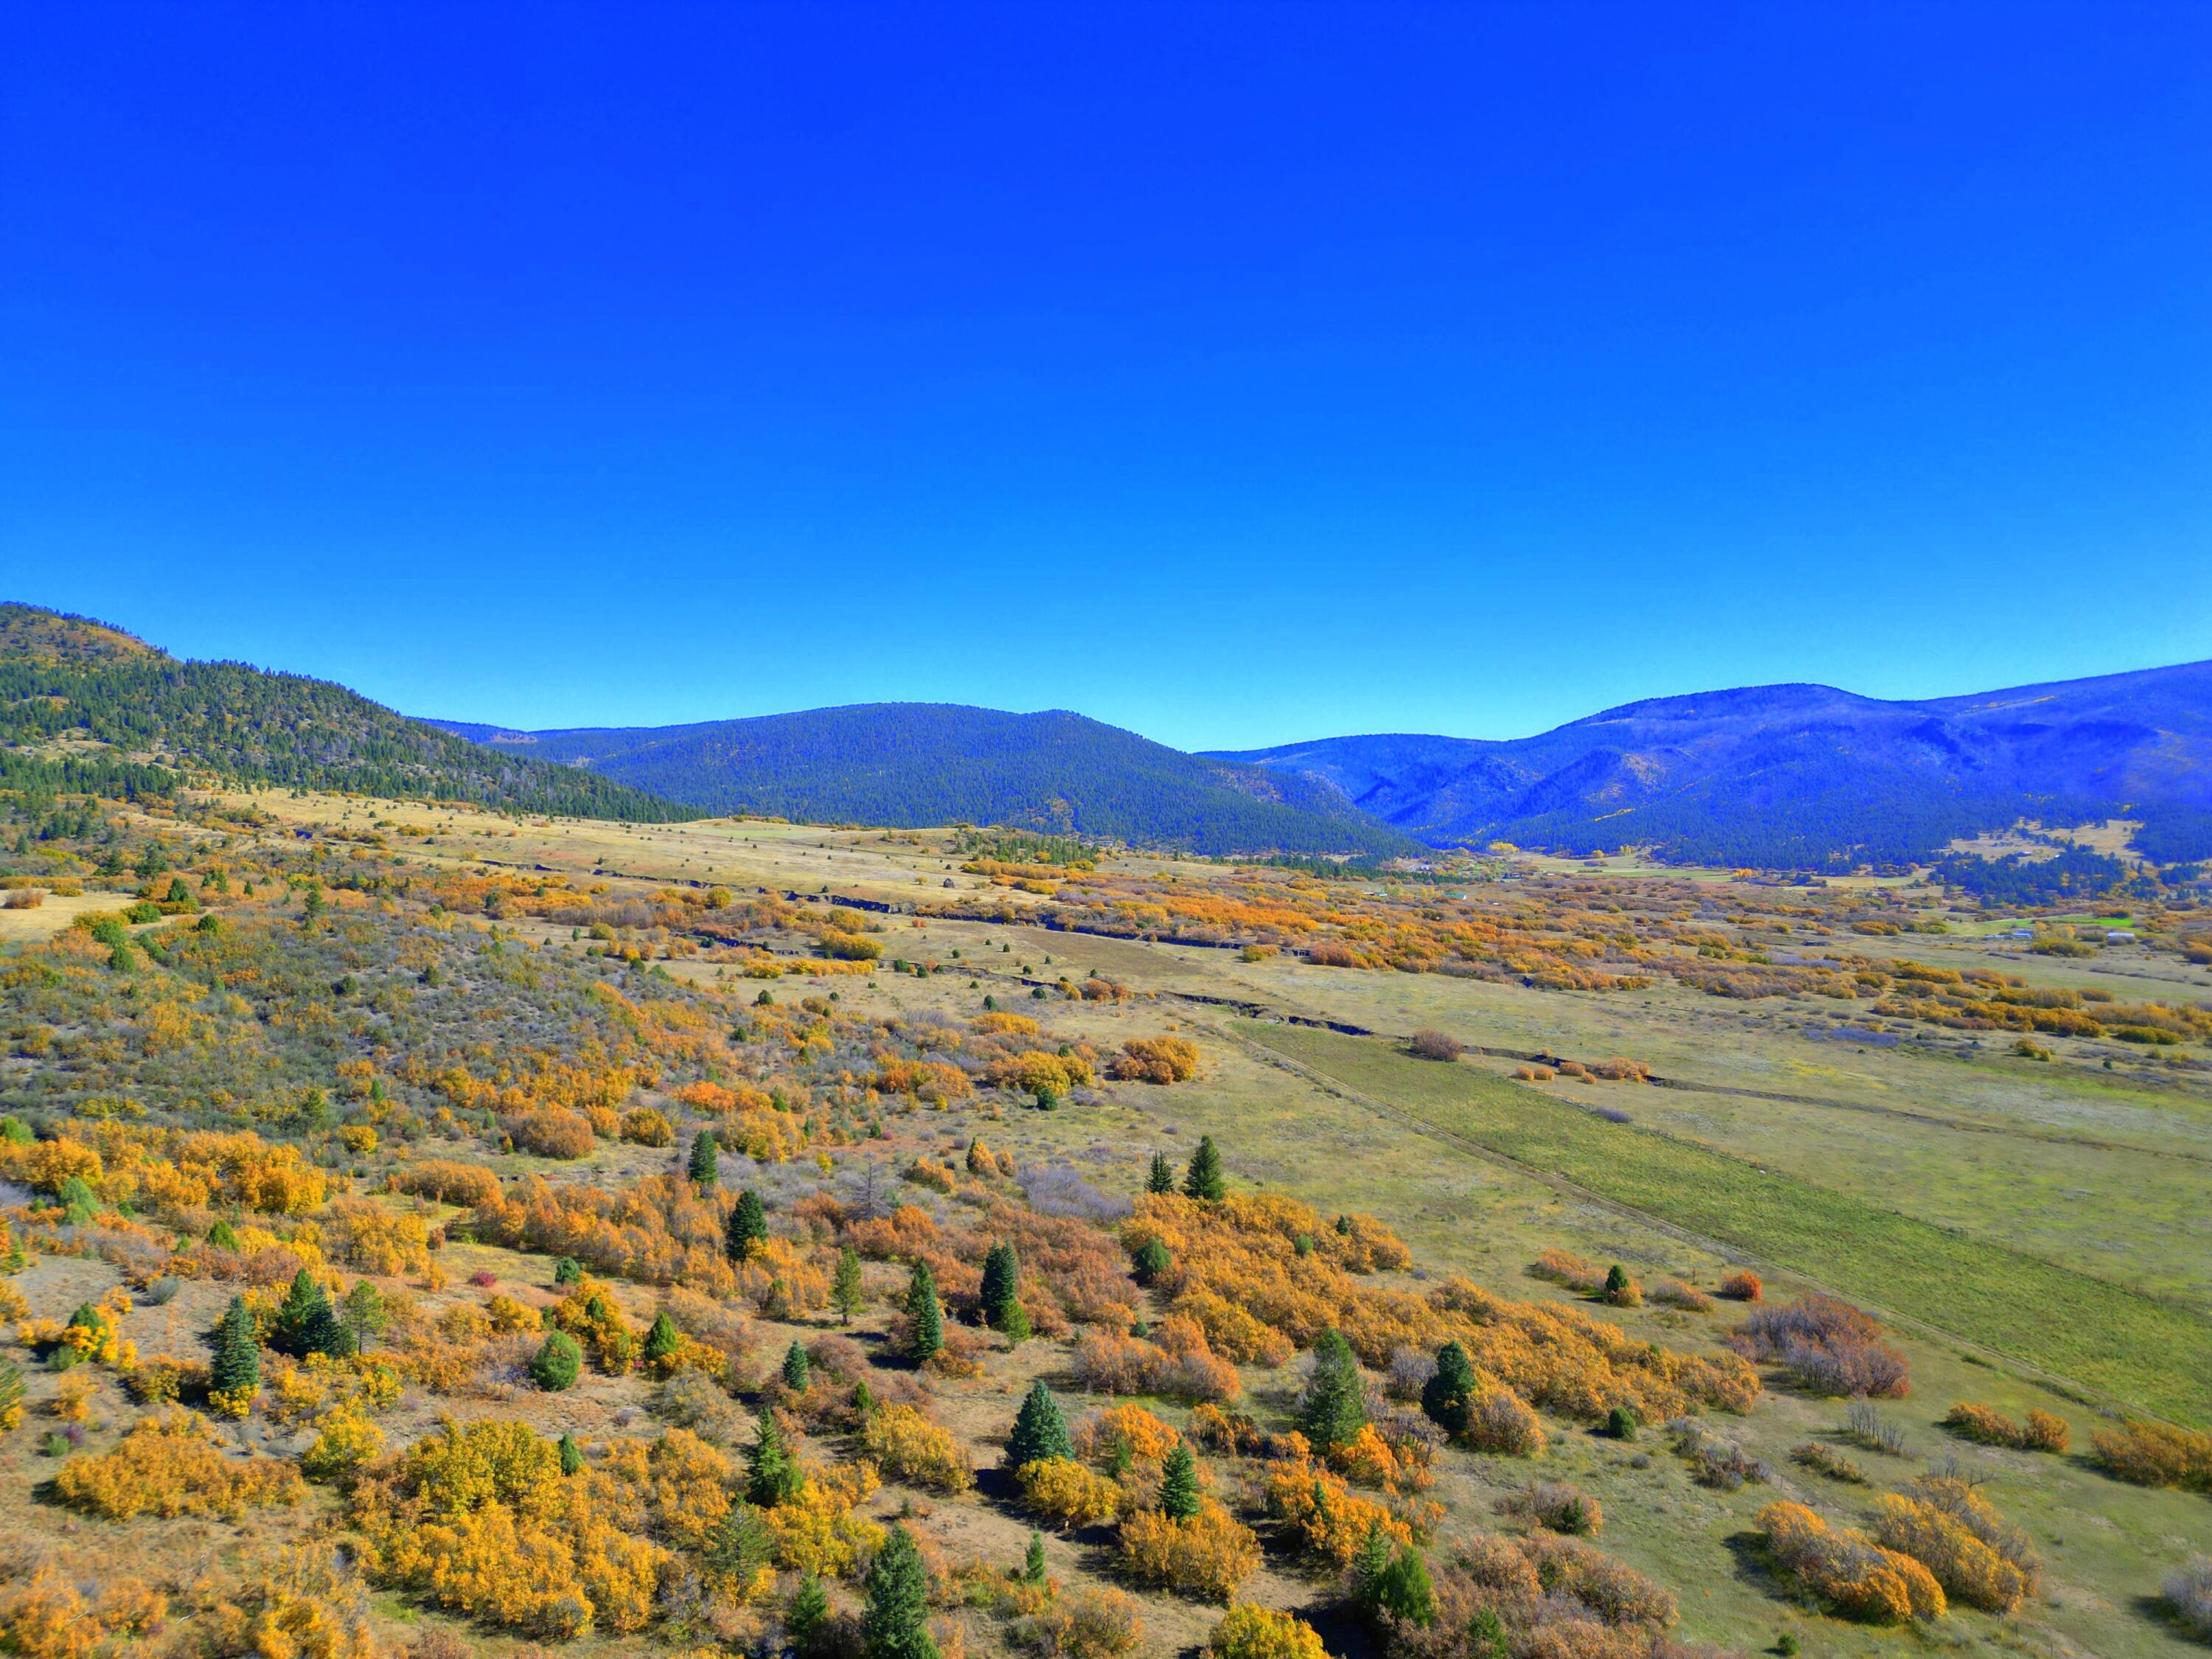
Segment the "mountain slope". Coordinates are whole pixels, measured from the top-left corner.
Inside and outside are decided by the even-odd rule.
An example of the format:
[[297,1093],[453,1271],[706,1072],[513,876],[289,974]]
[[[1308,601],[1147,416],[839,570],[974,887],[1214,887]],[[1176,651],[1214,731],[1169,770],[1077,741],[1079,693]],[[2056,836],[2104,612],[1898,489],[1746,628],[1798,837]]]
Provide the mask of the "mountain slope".
[[696,817],[697,812],[595,775],[530,757],[498,754],[383,708],[341,686],[236,663],[183,661],[110,626],[20,604],[0,604],[0,787],[118,794],[167,793],[182,775],[240,785],[352,790],[396,797],[460,800],[538,813],[659,822]]
[[1334,787],[1289,773],[1191,756],[1065,710],[1020,714],[951,704],[869,704],[672,727],[516,732],[458,722],[437,722],[503,752],[526,751],[719,813],[744,811],[808,819],[917,826],[963,822],[1042,828],[1215,854],[1264,851],[1392,854],[1418,849],[1413,839],[1348,806]]
[[1888,702],[1814,684],[1757,687],[1635,702],[1522,740],[1488,741],[1401,734],[1340,738],[1219,755],[1329,782],[1362,809],[1435,843],[1502,839],[1576,852],[1650,843],[1672,858],[1784,866],[1924,858],[1954,838],[2009,825],[2023,816],[2072,823],[2125,812],[2145,821],[2140,847],[2163,859],[2212,856],[2212,661],[1936,700]]

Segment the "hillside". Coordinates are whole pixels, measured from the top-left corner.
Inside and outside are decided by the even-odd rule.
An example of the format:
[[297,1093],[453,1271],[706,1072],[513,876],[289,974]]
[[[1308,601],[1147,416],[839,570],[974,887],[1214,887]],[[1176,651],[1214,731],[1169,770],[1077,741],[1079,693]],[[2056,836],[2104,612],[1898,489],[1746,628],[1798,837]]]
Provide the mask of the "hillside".
[[1920,702],[1886,702],[1814,684],[1758,687],[1635,702],[1522,740],[1487,741],[1412,734],[1348,737],[1218,755],[1326,781],[1381,819],[1437,844],[1503,840],[1580,852],[1648,843],[1677,859],[1778,867],[1924,859],[1952,840],[2032,817],[2062,823],[2124,815],[2143,820],[2138,849],[2163,860],[2212,856],[2212,663],[2197,664]]
[[19,604],[0,605],[0,787],[49,793],[90,791],[125,798],[169,793],[181,775],[238,785],[361,791],[407,798],[460,800],[531,812],[662,822],[696,814],[611,781],[526,756],[491,753],[449,733],[403,717],[339,685],[228,662],[185,662],[108,625]]
[[1218,854],[1263,851],[1389,854],[1414,850],[1414,841],[1347,805],[1334,786],[1291,773],[1188,755],[1068,711],[1016,714],[946,704],[869,704],[671,727],[519,732],[459,722],[432,722],[507,755],[523,750],[715,813],[746,812],[809,820],[915,827],[953,823],[1006,823]]

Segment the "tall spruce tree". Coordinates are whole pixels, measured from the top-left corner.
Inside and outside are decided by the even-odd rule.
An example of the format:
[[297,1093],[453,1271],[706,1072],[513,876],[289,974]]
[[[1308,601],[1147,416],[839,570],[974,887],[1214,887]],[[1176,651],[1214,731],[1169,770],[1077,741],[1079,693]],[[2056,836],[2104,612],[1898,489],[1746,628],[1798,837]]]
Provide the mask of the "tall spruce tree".
[[1325,1455],[1352,1441],[1367,1423],[1364,1386],[1357,1359],[1340,1332],[1332,1328],[1323,1332],[1314,1346],[1314,1367],[1301,1404],[1302,1426],[1316,1450]]
[[755,1441],[749,1450],[747,1495],[752,1504],[770,1509],[797,1496],[803,1481],[802,1472],[789,1452],[772,1414],[764,1411],[757,1419]]
[[726,1256],[733,1263],[744,1263],[760,1250],[767,1239],[767,1226],[763,1207],[757,1194],[749,1188],[742,1192],[726,1219],[725,1241]]
[[1010,1310],[1019,1311],[1017,1295],[1019,1265],[1018,1255],[1011,1244],[1002,1242],[992,1244],[982,1265],[980,1301],[987,1324],[994,1328],[1005,1329]]
[[903,1524],[893,1524],[867,1575],[861,1636],[867,1659],[939,1659],[939,1650],[927,1632],[927,1578],[926,1567],[915,1538]]
[[702,1129],[696,1135],[690,1152],[687,1166],[687,1177],[702,1189],[714,1188],[718,1179],[718,1146],[711,1130]]
[[641,1357],[648,1365],[657,1366],[674,1357],[682,1346],[680,1334],[669,1312],[665,1308],[657,1313],[650,1326],[641,1351]]
[[1036,1382],[1024,1399],[1008,1436],[1005,1462],[1007,1468],[1018,1470],[1027,1464],[1048,1459],[1072,1459],[1073,1446],[1063,1413],[1048,1388],[1041,1379]]
[[784,1385],[795,1393],[804,1393],[808,1387],[811,1380],[811,1363],[806,1350],[794,1339],[788,1346],[781,1364],[781,1374]]
[[253,1317],[242,1296],[234,1295],[215,1331],[210,1374],[210,1389],[228,1394],[255,1390],[260,1386],[259,1346],[256,1338]]
[[1150,1194],[1164,1195],[1172,1194],[1176,1187],[1171,1164],[1164,1152],[1155,1152],[1151,1161],[1146,1189]]
[[904,1309],[908,1322],[908,1354],[919,1364],[935,1355],[943,1346],[942,1310],[932,1272],[926,1261],[917,1260],[914,1265]]
[[1225,1187],[1219,1153],[1211,1136],[1203,1136],[1188,1164],[1183,1185],[1184,1194],[1191,1199],[1206,1201],[1218,1201],[1225,1195]]
[[848,1245],[840,1249],[831,1289],[831,1302],[839,1312],[841,1324],[849,1324],[852,1319],[865,1305],[861,1261],[856,1249]]
[[1200,1513],[1200,1497],[1195,1458],[1187,1442],[1179,1440],[1169,1451],[1164,1464],[1159,1504],[1162,1512],[1173,1521],[1188,1521]]
[[1421,1399],[1424,1412],[1449,1435],[1464,1434],[1471,1421],[1474,1401],[1479,1385],[1472,1362],[1465,1348],[1455,1340],[1443,1344],[1437,1352],[1436,1373],[1424,1384]]

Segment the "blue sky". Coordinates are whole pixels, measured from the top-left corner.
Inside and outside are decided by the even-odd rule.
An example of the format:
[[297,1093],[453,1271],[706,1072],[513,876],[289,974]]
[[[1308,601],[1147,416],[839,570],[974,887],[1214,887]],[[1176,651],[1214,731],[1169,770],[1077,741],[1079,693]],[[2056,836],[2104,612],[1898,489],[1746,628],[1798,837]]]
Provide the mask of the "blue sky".
[[2212,9],[2198,5],[1113,7],[32,7],[15,13],[0,62],[0,593],[106,617],[186,655],[234,657],[342,680],[407,711],[532,725],[660,723],[890,697],[1076,708],[1185,747],[1247,745],[1369,729],[1516,736],[1634,696],[1802,678],[1888,696],[1931,695],[2212,656]]

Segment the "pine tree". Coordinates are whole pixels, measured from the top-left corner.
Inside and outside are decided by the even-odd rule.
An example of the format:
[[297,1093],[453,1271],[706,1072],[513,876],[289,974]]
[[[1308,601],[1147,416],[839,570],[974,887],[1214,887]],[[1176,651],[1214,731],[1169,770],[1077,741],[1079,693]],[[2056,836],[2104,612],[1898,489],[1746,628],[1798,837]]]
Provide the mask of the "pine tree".
[[718,1574],[737,1581],[741,1587],[749,1587],[763,1568],[772,1565],[776,1550],[776,1538],[752,1504],[741,1495],[735,1500],[706,1544],[707,1564]]
[[1508,1635],[1502,1620],[1495,1611],[1486,1607],[1477,1611],[1469,1619],[1467,1628],[1468,1659],[1509,1659]]
[[1392,1560],[1390,1539],[1378,1524],[1370,1524],[1351,1563],[1350,1572],[1353,1603],[1365,1617],[1373,1618],[1380,1609],[1379,1592],[1382,1578]]
[[561,1392],[574,1385],[582,1372],[582,1351],[573,1336],[558,1329],[547,1334],[538,1351],[529,1362],[528,1370],[532,1381],[545,1392]]
[[1437,1352],[1436,1373],[1423,1385],[1422,1405],[1424,1412],[1449,1434],[1464,1434],[1471,1420],[1474,1401],[1479,1386],[1470,1358],[1463,1346],[1455,1340],[1444,1343]]
[[803,1575],[785,1612],[784,1624],[787,1633],[802,1649],[824,1625],[830,1613],[830,1602],[818,1577],[811,1571]]
[[841,1323],[849,1324],[854,1316],[861,1310],[865,1304],[860,1257],[854,1248],[848,1245],[841,1249],[836,1264],[830,1299],[840,1314]]
[[752,1504],[769,1509],[798,1495],[804,1477],[788,1451],[773,1415],[764,1412],[757,1420],[756,1437],[748,1455],[748,1496]]
[[564,1476],[574,1475],[581,1472],[585,1466],[585,1459],[580,1445],[570,1432],[564,1431],[560,1437],[556,1447],[561,1471]]
[[1303,1428],[1316,1450],[1324,1455],[1351,1441],[1367,1423],[1364,1385],[1355,1355],[1340,1332],[1333,1328],[1324,1331],[1314,1346],[1314,1366],[1302,1403]]
[[1437,1610],[1432,1583],[1420,1552],[1409,1547],[1400,1551],[1378,1576],[1374,1592],[1376,1610],[1396,1620],[1425,1628],[1435,1624]]
[[364,1349],[386,1328],[390,1318],[382,1296],[375,1284],[365,1279],[357,1281],[349,1292],[343,1305],[343,1321],[354,1338],[356,1349]]
[[1042,1380],[1035,1382],[1021,1407],[1008,1437],[1005,1466],[1016,1471],[1030,1463],[1054,1458],[1066,1459],[1073,1457],[1073,1447],[1063,1413],[1051,1392]]
[[1164,1462],[1159,1501],[1161,1510],[1172,1521],[1188,1521],[1200,1513],[1200,1499],[1195,1459],[1187,1443],[1179,1440],[1168,1454]]
[[307,1268],[299,1269],[276,1315],[272,1334],[272,1346],[301,1358],[316,1352],[340,1357],[353,1351],[352,1335],[338,1318],[325,1291]]
[[557,1261],[553,1275],[553,1282],[556,1287],[581,1283],[582,1270],[580,1263],[574,1257],[563,1256]]
[[712,1188],[718,1179],[718,1144],[710,1130],[701,1129],[696,1136],[690,1152],[687,1168],[688,1178],[702,1188]]
[[939,1652],[927,1629],[927,1571],[917,1544],[904,1524],[894,1524],[866,1580],[866,1605],[860,1628],[867,1659],[939,1659]]
[[927,1262],[918,1259],[914,1265],[904,1309],[909,1323],[908,1353],[917,1364],[926,1362],[943,1347],[942,1312],[933,1274]]
[[1183,1184],[1184,1195],[1194,1200],[1216,1202],[1224,1196],[1225,1188],[1219,1154],[1211,1136],[1203,1136],[1189,1163]]
[[726,1255],[733,1263],[742,1263],[758,1252],[768,1237],[765,1214],[760,1200],[753,1190],[742,1191],[726,1223]]
[[1135,1278],[1140,1285],[1150,1286],[1170,1271],[1172,1266],[1171,1254],[1162,1241],[1157,1238],[1148,1238],[1136,1251],[1133,1259],[1133,1267]]
[[207,1243],[216,1248],[235,1251],[240,1248],[238,1236],[228,1219],[218,1218],[210,1228],[207,1236]]
[[641,1351],[641,1357],[648,1365],[657,1364],[673,1357],[682,1346],[680,1334],[670,1314],[664,1309],[657,1313],[647,1334]]
[[864,1378],[854,1383],[853,1400],[853,1408],[856,1416],[865,1420],[874,1410],[875,1404],[872,1394]]
[[256,1338],[253,1317],[242,1296],[234,1296],[215,1331],[210,1376],[210,1389],[230,1394],[257,1389],[260,1384],[259,1346]]
[[1030,1534],[1023,1570],[1023,1577],[1026,1583],[1035,1585],[1043,1584],[1047,1576],[1046,1553],[1041,1532],[1034,1529]]
[[1175,1190],[1176,1183],[1171,1164],[1164,1152],[1156,1152],[1152,1158],[1146,1189],[1150,1194],[1161,1195],[1171,1194]]
[[781,1364],[781,1377],[786,1387],[795,1393],[804,1393],[808,1387],[811,1378],[811,1364],[808,1354],[798,1340],[794,1340],[788,1346]]
[[1010,1310],[1019,1310],[1017,1295],[1019,1266],[1018,1255],[1010,1244],[1001,1242],[992,1244],[982,1265],[980,1300],[986,1323],[994,1328],[1005,1328]]

